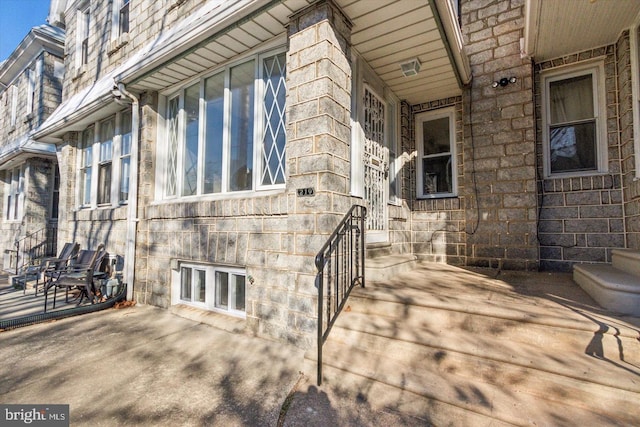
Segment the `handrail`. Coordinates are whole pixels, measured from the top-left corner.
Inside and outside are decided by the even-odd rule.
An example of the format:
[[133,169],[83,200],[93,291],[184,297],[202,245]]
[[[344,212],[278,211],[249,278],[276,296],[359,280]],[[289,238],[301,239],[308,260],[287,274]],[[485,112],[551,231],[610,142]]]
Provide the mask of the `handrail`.
[[[361,287],[365,287],[365,272],[364,268],[365,256],[365,229],[366,207],[359,205],[353,205],[338,225],[316,256],[315,263],[318,272],[316,276],[316,286],[318,290],[318,312],[317,349],[318,353],[317,366],[317,384],[321,386],[322,378],[322,347],[338,315],[341,311],[353,287],[360,282]],[[327,280],[326,293],[325,295],[325,276]],[[326,307],[324,303],[326,299]]]
[[57,239],[57,227],[53,226],[46,226],[26,235],[15,241],[15,252],[16,256],[15,263],[15,274],[18,275],[22,272],[24,277],[23,289],[26,293],[26,283],[29,266],[33,265],[33,260],[55,255]]

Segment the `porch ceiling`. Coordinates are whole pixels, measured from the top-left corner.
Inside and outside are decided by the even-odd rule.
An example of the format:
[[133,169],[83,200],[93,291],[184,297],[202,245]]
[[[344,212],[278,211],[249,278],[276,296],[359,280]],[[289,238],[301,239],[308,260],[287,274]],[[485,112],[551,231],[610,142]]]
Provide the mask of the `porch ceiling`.
[[603,0],[577,0],[569,1],[547,0],[526,0],[526,6],[525,45],[526,53],[539,61],[556,58],[595,47],[605,46],[616,42],[622,31],[630,27],[638,20],[640,12],[640,1],[634,0],[609,1]]
[[[470,75],[467,63],[461,53],[461,46],[456,39],[455,17],[447,0],[433,0],[433,5],[426,1],[364,0],[335,0],[353,23],[352,36],[353,47],[369,64],[375,72],[399,98],[413,104],[461,94],[461,84],[468,82]],[[179,84],[185,80],[222,64],[268,40],[284,34],[291,15],[308,6],[316,0],[284,0],[277,2],[259,2],[262,6],[237,23],[188,47],[180,54],[158,66],[135,76],[121,76],[123,81],[129,81],[128,88],[137,91],[161,91]],[[417,57],[423,66],[417,75],[409,77],[402,76],[400,63]]]

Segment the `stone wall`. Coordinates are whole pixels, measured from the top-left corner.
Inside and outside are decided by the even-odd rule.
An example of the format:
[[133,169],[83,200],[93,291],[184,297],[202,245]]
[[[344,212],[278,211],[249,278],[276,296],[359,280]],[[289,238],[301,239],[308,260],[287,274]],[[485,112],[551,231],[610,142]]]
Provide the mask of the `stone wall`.
[[[529,60],[520,56],[520,42],[524,29],[524,0],[502,1],[481,1],[468,0],[461,2],[462,30],[466,52],[469,56],[473,77],[471,87],[467,89],[464,98],[470,111],[465,109],[464,179],[462,183],[466,226],[466,253],[468,265],[510,269],[538,269],[536,173],[534,114],[532,95],[532,67]],[[505,78],[516,77],[516,82],[503,87],[492,88],[492,82]]]
[[[434,111],[442,108],[455,107],[455,144],[457,168],[454,172],[457,176],[458,188],[458,196],[449,198],[427,199],[417,199],[416,193],[417,185],[417,173],[416,156],[410,161],[411,178],[410,182],[411,220],[411,233],[412,251],[420,259],[435,262],[444,262],[455,265],[466,265],[466,246],[464,200],[464,178],[463,174],[464,166],[464,142],[462,108],[462,97],[456,97],[412,106],[409,124],[411,135],[415,135],[415,115],[428,111]],[[411,138],[408,152],[417,152],[415,138]]]
[[[640,172],[636,168],[640,145],[635,142],[634,137],[633,111],[634,105],[632,87],[631,51],[629,33],[625,31],[620,38],[616,46],[617,66],[618,72],[617,83],[619,90],[619,104],[620,142],[622,182],[624,206],[626,247],[640,251],[640,180],[636,178],[640,176]],[[636,108],[640,107],[637,103]]]
[[620,166],[620,150],[618,118],[618,107],[616,47],[611,45],[536,64],[536,98],[539,168],[539,176],[543,177],[543,159],[541,107],[541,88],[540,71],[562,66],[578,64],[582,61],[601,56],[605,56],[605,76],[608,158],[608,173],[568,178],[545,178],[540,181],[540,208],[539,231],[541,267],[546,270],[570,271],[575,262],[588,262],[603,263],[611,261],[611,249],[625,247],[624,220]]

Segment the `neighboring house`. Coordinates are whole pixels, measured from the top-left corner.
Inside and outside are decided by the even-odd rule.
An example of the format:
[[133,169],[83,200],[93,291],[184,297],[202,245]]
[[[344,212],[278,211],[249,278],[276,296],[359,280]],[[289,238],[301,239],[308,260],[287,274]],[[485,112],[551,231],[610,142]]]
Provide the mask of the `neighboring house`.
[[61,173],[59,242],[78,241],[84,248],[104,241],[109,252],[123,255],[130,299],[163,307],[185,305],[246,319],[246,328],[307,346],[316,328],[315,254],[353,203],[367,205],[368,254],[506,269],[569,271],[576,262],[609,262],[612,248],[640,248],[640,112],[638,26],[640,3],[538,0],[455,1],[383,0],[129,0],[52,2],[52,12],[66,23],[65,81],[62,104],[35,133],[36,139],[56,144]]
[[45,24],[31,29],[22,41],[6,60],[0,64],[0,186],[1,208],[0,229],[0,247],[3,251],[3,269],[14,269],[22,263],[28,261],[28,253],[16,253],[16,243],[26,236],[37,233],[34,243],[43,255],[55,252],[58,205],[59,180],[55,145],[41,142],[33,138],[33,131],[40,126],[60,104],[64,74],[64,30],[54,26]]

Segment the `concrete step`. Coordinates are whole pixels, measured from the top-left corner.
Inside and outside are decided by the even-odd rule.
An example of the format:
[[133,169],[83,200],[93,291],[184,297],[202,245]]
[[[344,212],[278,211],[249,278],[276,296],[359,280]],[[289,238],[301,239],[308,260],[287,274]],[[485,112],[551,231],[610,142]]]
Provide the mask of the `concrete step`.
[[367,282],[383,282],[415,268],[417,261],[416,255],[411,254],[404,254],[400,255],[387,255],[374,258],[367,258],[365,265],[365,277]]
[[[393,385],[328,364],[325,364],[323,372],[324,381],[319,391],[326,393],[333,409],[339,414],[341,419],[351,419],[355,421],[349,425],[404,426],[419,427],[432,426],[513,427],[512,423],[502,422],[493,417],[472,411],[458,404],[449,403],[417,393],[403,386]],[[312,372],[316,369],[315,360],[305,359],[304,372]],[[314,411],[310,406],[307,410]]]
[[596,301],[603,307],[614,312],[640,317],[640,276],[618,269],[612,265],[600,264],[582,264],[574,266],[573,274],[574,280],[583,289]]
[[[447,356],[437,355],[435,359],[410,358],[410,356],[392,357],[379,353],[360,350],[350,346],[333,342],[324,350],[324,379],[326,383],[344,382],[345,372],[388,387],[384,395],[375,395],[376,399],[396,401],[401,395],[409,393],[424,399],[421,407],[428,409],[421,415],[431,417],[437,412],[433,410],[435,401],[444,413],[438,413],[441,422],[450,425],[492,425],[491,420],[500,424],[523,425],[589,425],[610,426],[632,425],[640,419],[640,410],[636,407],[640,394],[594,386],[565,378],[556,378],[550,382],[549,375],[543,376],[534,370],[517,367],[507,368],[502,363],[492,367],[483,367],[487,363],[479,359],[480,366],[464,366],[451,362],[444,364]],[[491,372],[500,373],[503,368],[506,374],[492,376]],[[373,393],[368,393],[367,398],[371,402]],[[390,349],[389,353],[398,354]]]
[[612,266],[615,268],[635,276],[636,276],[640,282],[640,252],[631,250],[612,250]]
[[[489,327],[485,330],[469,330],[464,327],[441,329],[427,322],[411,321],[401,321],[379,315],[373,316],[355,312],[342,313],[329,337],[335,342],[356,346],[366,351],[381,352],[397,348],[397,354],[428,354],[424,358],[428,360],[437,360],[437,354],[449,353],[477,357],[492,363],[505,363],[523,369],[534,369],[552,374],[640,393],[640,382],[636,380],[640,374],[640,343],[630,338],[622,339],[611,334],[586,334],[582,336],[574,331],[550,330],[547,336],[541,338],[540,331],[528,330],[525,324],[512,331],[504,325],[494,329]],[[611,377],[611,369],[622,369],[622,376]]]
[[475,333],[497,333],[509,328],[527,327],[532,324],[542,335],[557,328],[581,332],[580,337],[593,336],[595,332],[608,335],[627,338],[636,341],[640,333],[634,325],[623,323],[593,308],[566,301],[558,297],[546,300],[527,295],[518,295],[506,289],[495,288],[469,287],[456,292],[455,287],[443,284],[434,290],[424,283],[418,285],[374,283],[365,288],[355,287],[347,303],[348,310],[399,319],[404,322],[414,320],[428,323],[432,330],[465,329]]

